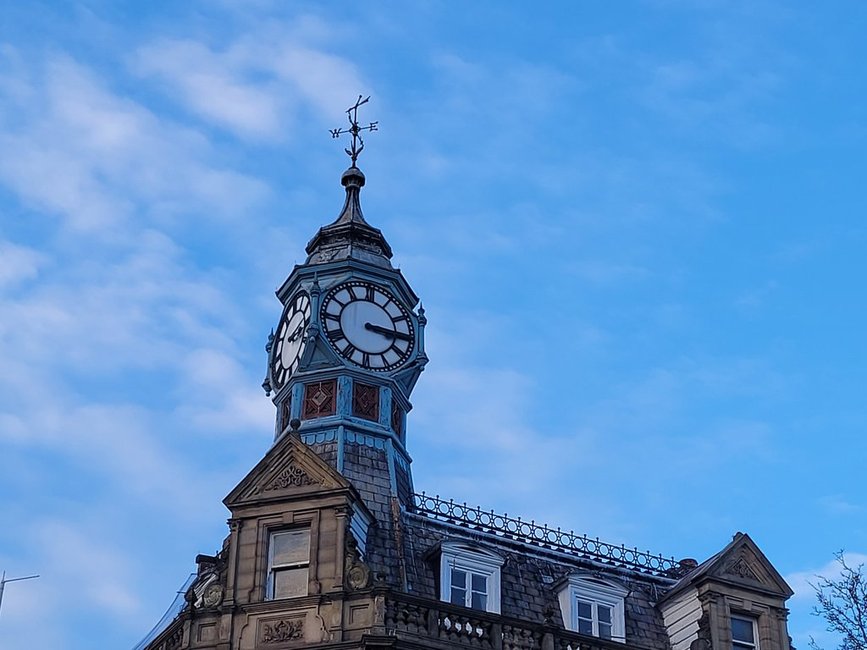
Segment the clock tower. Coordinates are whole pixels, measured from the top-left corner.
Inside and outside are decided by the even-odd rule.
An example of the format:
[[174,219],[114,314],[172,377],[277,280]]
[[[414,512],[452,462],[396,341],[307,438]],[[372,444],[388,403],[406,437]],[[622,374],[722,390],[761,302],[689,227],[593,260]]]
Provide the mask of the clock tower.
[[323,459],[353,483],[367,506],[381,521],[390,519],[394,505],[382,503],[382,495],[388,494],[405,507],[411,504],[412,486],[409,455],[406,450],[405,419],[411,407],[410,394],[427,361],[424,349],[425,311],[401,272],[391,265],[392,250],[381,231],[364,220],[359,196],[366,179],[356,162],[363,145],[359,131],[376,129],[376,123],[359,128],[356,113],[363,100],[349,110],[350,129],[331,131],[335,137],[347,132],[353,139],[347,151],[353,164],[341,175],[346,198],[338,217],[317,232],[307,245],[306,263],[296,266],[275,293],[283,306],[283,314],[268,341],[268,370],[263,386],[276,405],[275,443],[287,435],[297,435]]

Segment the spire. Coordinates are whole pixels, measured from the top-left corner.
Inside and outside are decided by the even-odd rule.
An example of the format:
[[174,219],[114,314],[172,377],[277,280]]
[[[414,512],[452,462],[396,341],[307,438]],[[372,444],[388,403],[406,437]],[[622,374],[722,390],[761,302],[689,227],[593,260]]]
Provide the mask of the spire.
[[365,147],[360,132],[377,130],[378,122],[371,122],[368,126],[360,127],[357,118],[358,108],[369,101],[369,97],[363,99],[361,94],[355,104],[346,111],[351,126],[346,129],[332,129],[331,134],[334,139],[347,133],[352,136],[350,147],[345,149],[351,160],[351,166],[342,174],[341,181],[347,195],[340,214],[334,222],[321,228],[308,244],[306,248],[308,255],[307,264],[318,264],[347,259],[355,259],[391,269],[392,250],[380,230],[369,225],[364,218],[360,203],[360,191],[365,183],[365,177],[356,164],[358,156]]

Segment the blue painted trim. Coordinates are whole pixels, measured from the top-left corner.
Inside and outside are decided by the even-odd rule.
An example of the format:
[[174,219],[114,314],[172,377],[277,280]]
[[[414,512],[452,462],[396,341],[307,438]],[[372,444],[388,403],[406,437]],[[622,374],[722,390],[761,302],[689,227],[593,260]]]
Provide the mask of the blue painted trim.
[[389,477],[392,493],[394,496],[398,496],[397,482],[396,478],[395,461],[395,454],[392,440],[389,438],[387,441],[387,448],[386,452],[389,471]]
[[343,425],[339,425],[337,433],[337,470],[342,474],[344,470],[344,456],[345,434],[345,430]]
[[321,431],[301,434],[302,441],[306,444],[320,444],[326,442],[332,442],[336,440],[336,431],[332,429],[332,430]]

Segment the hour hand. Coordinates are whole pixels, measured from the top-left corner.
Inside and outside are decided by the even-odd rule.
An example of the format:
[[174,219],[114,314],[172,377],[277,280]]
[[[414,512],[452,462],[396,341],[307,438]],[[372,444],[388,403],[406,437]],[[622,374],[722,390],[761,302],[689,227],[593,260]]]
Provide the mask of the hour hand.
[[303,324],[298,326],[294,332],[288,337],[287,342],[293,342],[300,337],[304,330]]
[[376,325],[369,322],[366,322],[364,326],[366,330],[378,333],[388,337],[407,341],[411,341],[412,339],[411,335],[388,328]]

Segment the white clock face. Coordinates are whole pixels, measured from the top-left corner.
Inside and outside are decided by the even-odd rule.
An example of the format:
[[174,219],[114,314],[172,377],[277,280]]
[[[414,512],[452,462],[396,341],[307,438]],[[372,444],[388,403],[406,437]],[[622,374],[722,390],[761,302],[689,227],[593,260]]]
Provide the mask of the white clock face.
[[271,363],[272,385],[275,390],[279,390],[296,370],[301,356],[303,339],[310,320],[310,298],[305,292],[299,292],[286,307],[276,333],[271,355]]
[[401,365],[410,357],[415,339],[413,326],[409,313],[394,296],[384,289],[370,283],[359,281],[351,281],[335,287],[326,296],[321,307],[321,319],[326,335],[337,352],[350,361],[365,368],[378,371],[388,371]]

